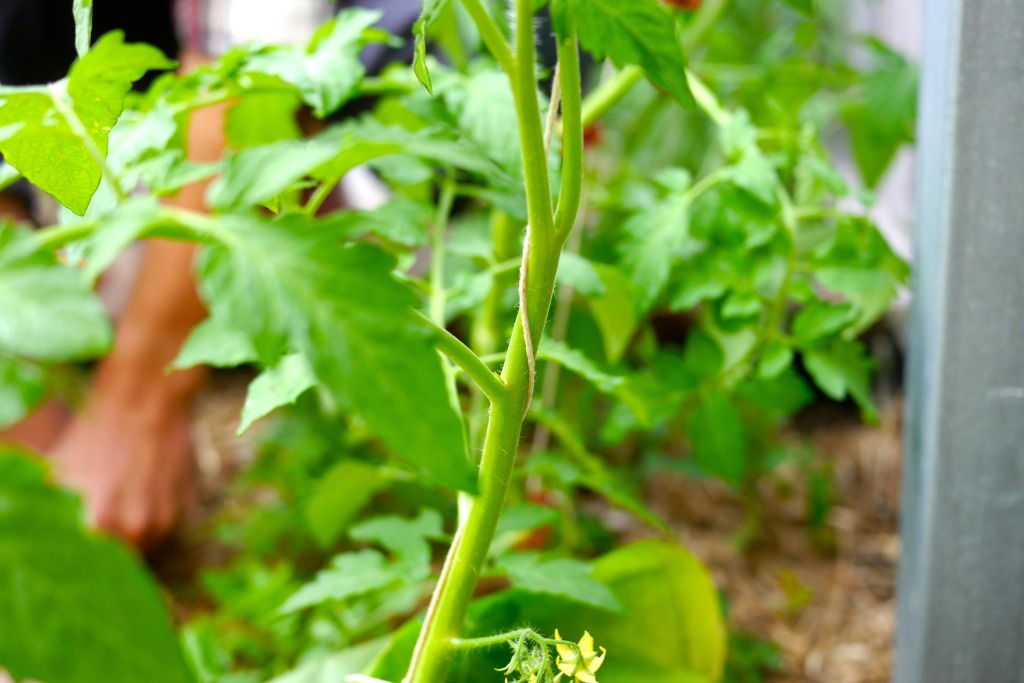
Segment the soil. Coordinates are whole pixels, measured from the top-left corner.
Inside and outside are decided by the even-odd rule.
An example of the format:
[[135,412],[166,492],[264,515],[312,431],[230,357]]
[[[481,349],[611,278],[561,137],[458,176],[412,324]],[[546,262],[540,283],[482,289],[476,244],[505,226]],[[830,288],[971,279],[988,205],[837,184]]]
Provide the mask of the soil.
[[[887,683],[890,679],[894,625],[894,584],[899,545],[897,526],[901,440],[902,399],[893,398],[883,407],[880,427],[865,427],[855,415],[840,407],[815,409],[801,417],[786,436],[788,443],[808,445],[830,469],[834,495],[827,515],[817,530],[807,526],[807,471],[795,463],[785,464],[763,482],[760,493],[764,503],[757,541],[743,544],[738,537],[747,517],[741,504],[722,486],[678,476],[652,477],[647,490],[649,505],[673,526],[681,543],[709,566],[729,604],[729,631],[772,643],[780,654],[778,670],[765,680],[782,683]],[[222,376],[199,402],[193,427],[203,479],[203,505],[176,538],[149,559],[169,590],[177,613],[182,618],[204,605],[196,602],[195,569],[221,564],[227,560],[227,551],[212,539],[210,517],[224,504],[226,483],[251,460],[258,434],[241,440],[233,436],[244,397],[245,378]],[[626,540],[648,533],[629,518],[606,510],[608,524]]]

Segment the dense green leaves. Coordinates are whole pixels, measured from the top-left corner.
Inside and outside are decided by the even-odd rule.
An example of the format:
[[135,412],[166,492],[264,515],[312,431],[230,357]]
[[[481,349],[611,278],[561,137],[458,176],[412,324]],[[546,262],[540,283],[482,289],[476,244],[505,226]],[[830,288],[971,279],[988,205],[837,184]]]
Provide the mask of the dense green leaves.
[[179,652],[175,635],[158,590],[134,557],[114,542],[94,536],[83,528],[76,499],[47,485],[42,465],[23,456],[0,448],[0,619],[4,634],[0,641],[0,669],[7,669],[16,680],[31,679],[55,683],[133,683],[144,680],[154,683],[190,683],[192,679]]
[[100,39],[95,46],[75,63],[68,78],[48,87],[0,88],[0,153],[27,178],[79,215],[83,215],[102,177],[100,162],[106,154],[110,132],[122,112],[125,98],[133,82],[150,70],[171,68],[175,65],[153,47],[140,44],[125,44],[121,32],[113,32]]
[[64,361],[90,358],[103,354],[112,342],[113,332],[102,306],[79,272],[56,263],[52,256],[36,251],[35,241],[29,235],[10,228],[0,227],[0,311],[0,355],[13,355],[45,361]]
[[349,9],[321,28],[308,47],[301,46],[269,48],[249,58],[244,67],[245,71],[275,76],[295,86],[306,104],[311,107],[315,115],[322,118],[335,111],[358,93],[358,86],[365,74],[365,70],[359,59],[364,46],[372,40],[378,42],[386,39],[386,34],[370,29],[381,18],[381,12],[359,9]]
[[620,246],[623,256],[623,264],[626,272],[637,286],[641,308],[646,311],[654,304],[668,281],[672,268],[689,236],[689,221],[690,199],[686,192],[691,182],[689,174],[681,170],[670,170],[663,173],[656,179],[665,196],[636,213],[623,225],[624,239]]
[[413,311],[415,295],[391,276],[392,261],[384,252],[368,244],[342,245],[332,233],[310,220],[295,216],[274,222],[242,217],[224,217],[222,243],[207,250],[201,270],[202,286],[215,321],[248,334],[263,365],[275,366],[286,353],[301,353],[309,361],[314,373],[342,405],[360,414],[390,448],[444,484],[472,491],[476,477],[467,459],[460,420],[449,403],[438,355],[431,344],[429,332]]
[[566,35],[573,30],[578,31],[580,41],[584,48],[599,58],[609,57],[616,66],[637,65],[642,67],[649,79],[684,104],[693,101],[686,78],[686,62],[678,23],[669,8],[659,0],[554,0],[552,4],[552,17],[557,33]]

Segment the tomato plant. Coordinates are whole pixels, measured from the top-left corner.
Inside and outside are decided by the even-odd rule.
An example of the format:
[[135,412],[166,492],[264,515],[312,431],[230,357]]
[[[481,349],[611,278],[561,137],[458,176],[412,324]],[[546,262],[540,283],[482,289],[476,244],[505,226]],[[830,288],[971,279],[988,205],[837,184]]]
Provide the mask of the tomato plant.
[[[880,318],[908,273],[868,218],[840,201],[860,197],[834,168],[820,135],[841,121],[869,120],[859,71],[788,55],[767,30],[745,35],[751,21],[801,36],[796,51],[828,42],[825,19],[751,1],[710,0],[691,17],[658,0],[514,0],[508,17],[484,0],[426,1],[415,31],[416,61],[368,78],[357,58],[367,44],[394,40],[375,27],[379,12],[344,10],[304,47],[245,46],[188,75],[164,74],[145,95],[128,95],[132,81],[175,65],[155,49],[110,33],[91,43],[87,2],[76,2],[79,57],[65,80],[44,86],[0,88],[0,179],[22,175],[64,205],[59,224],[33,232],[10,224],[0,228],[0,421],[11,424],[43,396],[52,367],[105,354],[113,331],[91,285],[134,240],[161,238],[201,244],[196,273],[210,317],[193,332],[174,365],[256,366],[241,419],[242,431],[278,408],[289,414],[250,479],[269,478],[281,499],[231,526],[249,547],[243,563],[207,577],[208,589],[228,606],[218,619],[199,619],[184,628],[185,661],[153,585],[126,552],[82,529],[74,499],[48,486],[41,463],[10,448],[0,456],[0,667],[44,683],[115,681],[382,680],[433,683],[446,680],[715,681],[723,674],[726,641],[719,599],[708,570],[668,538],[667,527],[636,494],[636,471],[664,466],[670,453],[684,454],[689,472],[720,479],[750,500],[756,528],[756,481],[772,468],[778,426],[819,392],[837,401],[850,397],[871,420],[870,358],[857,336]],[[586,490],[635,516],[662,538],[613,549],[573,503]],[[189,161],[186,146],[190,112],[229,103],[224,160],[206,165]],[[389,186],[390,200],[375,208],[320,211],[334,186],[356,167],[368,167]],[[368,95],[377,98],[371,112],[299,138],[293,116],[302,107],[321,119]],[[209,177],[208,214],[167,207],[158,200]],[[538,66],[536,19],[547,4],[557,60]],[[585,96],[583,54],[612,66]],[[730,59],[745,51],[765,58],[747,72]],[[445,62],[428,55],[428,38],[443,47]],[[628,468],[611,464],[615,450],[628,452]],[[320,558],[312,571],[295,559],[304,553]],[[585,130],[601,130],[584,153]],[[871,159],[871,180],[888,160]]]

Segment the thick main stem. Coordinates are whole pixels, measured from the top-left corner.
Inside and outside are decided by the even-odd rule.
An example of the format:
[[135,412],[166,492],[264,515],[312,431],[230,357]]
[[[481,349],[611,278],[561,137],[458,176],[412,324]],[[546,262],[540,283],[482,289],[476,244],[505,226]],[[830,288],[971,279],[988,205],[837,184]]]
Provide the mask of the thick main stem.
[[[566,235],[555,228],[536,81],[533,24],[533,0],[516,0],[515,62],[507,68],[515,97],[526,181],[529,229],[526,280],[526,306],[517,319],[501,376],[507,388],[503,399],[492,402],[479,471],[479,495],[468,502],[433,596],[406,678],[405,683],[442,683],[446,678],[456,651],[455,640],[460,634],[464,617],[486,558],[506,497],[516,459],[529,387],[530,369],[523,325],[524,317],[529,320],[533,339],[540,340],[552,299],[560,251]],[[578,61],[572,60],[562,85],[575,87],[572,109],[577,120],[567,127],[574,131],[582,129],[578,121],[579,75]],[[564,224],[571,225],[582,181],[581,172],[562,185],[575,200],[563,209]],[[574,174],[581,165],[572,159],[562,165]],[[564,49],[577,50],[575,40],[564,41]],[[576,154],[575,142],[565,153]]]

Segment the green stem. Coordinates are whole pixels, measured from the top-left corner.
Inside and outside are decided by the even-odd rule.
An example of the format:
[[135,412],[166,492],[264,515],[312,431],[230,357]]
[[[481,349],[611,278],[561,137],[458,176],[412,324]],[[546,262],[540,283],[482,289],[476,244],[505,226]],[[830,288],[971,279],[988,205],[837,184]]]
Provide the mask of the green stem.
[[582,122],[584,128],[591,125],[605,116],[615,105],[621,101],[644,76],[643,70],[636,66],[627,66],[619,71],[611,78],[602,84],[583,101]]
[[487,48],[499,65],[510,76],[514,70],[514,57],[505,37],[497,24],[480,0],[461,0],[464,7],[476,25]]
[[321,182],[313,192],[303,209],[304,213],[310,216],[315,216],[324,203],[330,196],[342,179],[339,177],[334,177]]
[[484,361],[452,333],[430,321],[435,333],[434,342],[437,349],[463,370],[477,385],[492,402],[503,400],[507,394],[507,387],[498,375],[492,371]]
[[[551,302],[560,252],[565,237],[555,234],[535,71],[533,20],[533,0],[516,0],[516,54],[513,68],[508,69],[515,98],[523,156],[530,226],[527,244],[527,268],[521,273],[528,295],[526,307],[520,309],[507,352],[502,376],[506,389],[500,400],[493,401],[485,436],[479,475],[479,495],[466,501],[461,509],[460,522],[436,587],[405,679],[405,683],[439,683],[446,678],[456,651],[453,639],[458,637],[478,578],[486,559],[510,484],[519,446],[531,372],[523,327],[524,317],[529,320],[534,339],[540,339]],[[472,8],[483,9],[476,0],[462,0],[485,35],[493,23],[489,15],[482,20]],[[484,36],[489,48],[494,41]],[[572,182],[582,183],[582,174]]]
[[584,135],[582,121],[582,89],[580,73],[578,40],[574,37],[559,40],[557,48],[561,86],[562,130],[562,152],[563,156],[561,189],[554,220],[556,233],[564,238],[571,232],[580,208],[582,189]]

